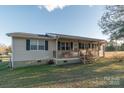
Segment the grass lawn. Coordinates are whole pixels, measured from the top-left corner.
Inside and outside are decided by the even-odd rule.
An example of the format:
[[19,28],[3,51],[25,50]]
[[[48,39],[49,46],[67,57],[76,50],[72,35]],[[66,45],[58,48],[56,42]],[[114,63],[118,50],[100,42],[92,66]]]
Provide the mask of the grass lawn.
[[84,64],[74,64],[70,65],[58,66],[45,65],[35,66],[20,68],[14,69],[16,70],[11,70],[11,69],[7,67],[7,63],[0,63],[0,87],[40,87],[124,87],[124,60],[118,61],[111,59],[99,59],[96,63],[83,65]]

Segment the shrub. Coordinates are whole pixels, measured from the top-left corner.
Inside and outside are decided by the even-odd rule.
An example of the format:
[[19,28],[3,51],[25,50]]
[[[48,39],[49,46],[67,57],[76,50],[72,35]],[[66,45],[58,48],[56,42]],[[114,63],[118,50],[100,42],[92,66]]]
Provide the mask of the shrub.
[[53,60],[49,60],[48,63],[49,64],[54,64],[54,61]]

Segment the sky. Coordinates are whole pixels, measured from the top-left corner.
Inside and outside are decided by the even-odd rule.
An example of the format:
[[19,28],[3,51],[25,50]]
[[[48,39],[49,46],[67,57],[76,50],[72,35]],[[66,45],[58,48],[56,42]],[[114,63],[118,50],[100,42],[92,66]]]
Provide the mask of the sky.
[[4,44],[9,45],[11,44],[11,38],[6,35],[7,33],[16,32],[23,32],[40,34],[51,33],[56,33],[63,34],[80,36],[84,37],[97,38],[101,39],[105,39],[109,38],[101,33],[102,29],[100,29],[98,25],[98,21],[104,12],[104,6],[86,6],[82,5],[62,6],[29,6],[31,5],[25,6],[14,6],[10,5],[12,6],[0,6],[0,44]]

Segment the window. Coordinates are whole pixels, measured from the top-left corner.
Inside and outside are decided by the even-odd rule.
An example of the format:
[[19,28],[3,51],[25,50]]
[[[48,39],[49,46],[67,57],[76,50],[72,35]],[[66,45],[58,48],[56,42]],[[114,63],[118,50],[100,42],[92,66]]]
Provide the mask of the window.
[[85,44],[85,48],[88,49],[88,44]]
[[48,50],[48,41],[46,40],[32,40],[34,39],[30,40],[30,45],[28,40],[26,43],[26,48],[30,47],[30,50]]
[[91,47],[89,42],[88,47],[89,49]]
[[69,50],[69,44],[70,43],[66,42],[66,50]]
[[86,48],[85,47],[84,43],[83,45],[82,43],[82,49]]
[[37,50],[37,40],[31,40],[30,45],[31,50]]
[[95,44],[95,48],[97,48],[97,44]]
[[84,49],[84,43],[79,43],[79,49]]
[[73,42],[71,42],[71,50],[73,50]]
[[96,44],[92,44],[92,48],[97,48],[98,45]]
[[65,50],[65,42],[62,42],[61,45],[61,50]]
[[66,50],[71,50],[71,43],[70,42],[66,42]]
[[81,49],[81,43],[79,43],[79,49]]
[[73,42],[60,42],[59,40],[58,45],[58,50],[72,50],[73,48]]
[[92,46],[93,49],[95,47],[93,43]]
[[45,44],[44,40],[37,40],[39,41],[38,46],[39,51],[40,50],[44,50],[45,48]]

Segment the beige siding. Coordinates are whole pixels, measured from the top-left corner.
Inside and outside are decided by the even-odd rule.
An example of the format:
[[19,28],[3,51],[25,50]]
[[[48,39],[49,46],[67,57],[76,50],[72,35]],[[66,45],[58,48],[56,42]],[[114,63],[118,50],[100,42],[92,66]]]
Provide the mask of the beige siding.
[[13,38],[13,61],[24,61],[33,60],[48,59],[53,57],[53,50],[55,50],[55,41],[51,40],[48,41],[49,43],[48,49],[49,48],[48,50],[31,50],[27,51],[26,48],[26,39],[18,38]]

